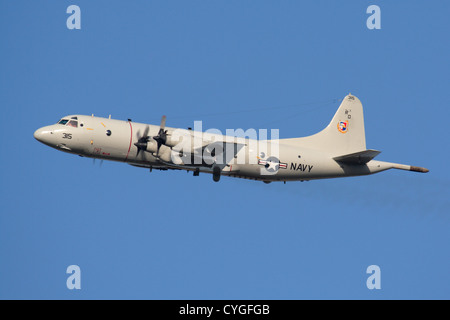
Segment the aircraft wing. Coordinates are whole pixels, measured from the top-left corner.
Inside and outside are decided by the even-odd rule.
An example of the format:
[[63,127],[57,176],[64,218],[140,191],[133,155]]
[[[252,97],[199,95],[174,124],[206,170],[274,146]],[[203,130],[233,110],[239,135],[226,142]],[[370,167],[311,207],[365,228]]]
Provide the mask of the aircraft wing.
[[378,155],[382,151],[372,150],[371,149],[367,150],[348,154],[332,158],[336,161],[344,163],[353,164],[364,164],[368,162]]
[[203,161],[205,161],[212,166],[214,164],[219,166],[221,170],[230,162],[236,157],[238,152],[246,145],[242,143],[217,141],[196,149],[194,151],[194,156],[203,156]]

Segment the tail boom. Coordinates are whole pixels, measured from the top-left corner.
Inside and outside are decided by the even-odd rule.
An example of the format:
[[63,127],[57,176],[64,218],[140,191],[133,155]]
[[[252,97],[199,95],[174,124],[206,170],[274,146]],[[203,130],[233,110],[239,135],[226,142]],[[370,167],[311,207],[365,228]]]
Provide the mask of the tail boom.
[[406,165],[398,164],[394,164],[393,168],[396,169],[411,171],[425,173],[429,172],[429,170],[427,168],[415,166]]
[[421,167],[402,164],[393,163],[381,161],[377,161],[373,160],[369,162],[368,161],[367,165],[372,173],[376,173],[382,171],[390,169],[396,169],[410,171],[425,173],[429,172],[428,168]]

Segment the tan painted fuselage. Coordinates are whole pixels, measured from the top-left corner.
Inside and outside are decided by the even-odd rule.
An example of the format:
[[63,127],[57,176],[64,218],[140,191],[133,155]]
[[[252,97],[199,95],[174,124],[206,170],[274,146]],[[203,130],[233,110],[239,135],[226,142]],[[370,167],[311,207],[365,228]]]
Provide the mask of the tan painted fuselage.
[[176,169],[193,171],[196,176],[199,172],[212,173],[216,182],[222,175],[264,181],[295,181],[363,175],[371,174],[393,168],[413,171],[428,172],[423,168],[372,160],[379,152],[374,150],[366,150],[362,105],[356,97],[347,95],[329,125],[319,133],[308,137],[287,139],[263,140],[236,137],[175,128],[163,127],[168,137],[158,148],[157,137],[161,126],[83,115],[72,115],[64,117],[59,123],[38,129],[33,135],[37,140],[56,149],[81,156],[122,162],[141,167],[159,169]]

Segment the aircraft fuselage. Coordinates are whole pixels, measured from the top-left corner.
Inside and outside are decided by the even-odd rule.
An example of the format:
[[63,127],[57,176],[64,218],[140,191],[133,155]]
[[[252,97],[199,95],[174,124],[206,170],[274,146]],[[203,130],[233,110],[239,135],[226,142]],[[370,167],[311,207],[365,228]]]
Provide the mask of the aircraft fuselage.
[[[38,129],[35,133],[35,138],[45,144],[58,150],[86,157],[123,162],[137,166],[158,169],[179,169],[202,172],[209,173],[213,172],[212,166],[193,163],[185,166],[171,165],[162,162],[150,152],[142,152],[138,154],[137,149],[134,144],[138,142],[137,133],[143,133],[148,126],[150,137],[157,135],[160,126],[91,116],[78,115],[65,117],[66,118],[77,117],[78,127],[56,124]],[[261,156],[264,151],[259,150],[257,141],[245,138],[228,137],[196,132],[195,133],[210,137],[214,135],[216,141],[227,140],[239,142],[244,145],[233,160],[234,162],[227,165],[222,169],[221,174],[236,177],[266,181],[301,181],[306,180],[368,174],[388,169],[387,167],[379,166],[376,160],[366,166],[359,166],[340,164],[332,159],[329,155],[318,150],[295,147],[288,144],[283,144],[283,140],[279,140],[277,158],[279,162],[271,169],[266,160],[272,155]],[[238,163],[237,158],[244,159],[243,163]],[[176,128],[165,128],[170,131]],[[184,130],[190,134],[192,130]],[[270,146],[270,140],[266,143]]]
[[329,125],[322,131],[312,136],[299,138],[262,140],[184,129],[165,127],[165,116],[159,126],[92,116],[76,115],[64,117],[56,124],[37,129],[34,136],[37,140],[49,146],[62,151],[87,157],[123,162],[136,166],[153,169],[171,169],[193,171],[195,176],[201,172],[213,174],[214,181],[218,181],[221,175],[264,181],[299,181],[371,174],[393,168],[412,171],[429,172],[424,168],[373,160],[380,152],[375,150],[366,150],[362,105],[356,97],[348,95],[344,99]]

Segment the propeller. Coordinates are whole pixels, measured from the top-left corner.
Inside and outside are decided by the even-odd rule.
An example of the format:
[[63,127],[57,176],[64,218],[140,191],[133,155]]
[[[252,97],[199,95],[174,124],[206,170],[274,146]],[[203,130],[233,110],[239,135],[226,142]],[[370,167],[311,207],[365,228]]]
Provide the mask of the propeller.
[[[101,159],[100,162],[99,167],[101,167],[103,163],[103,159]],[[93,158],[93,164],[95,167],[96,159],[96,158]]]
[[157,135],[152,138],[157,142],[157,149],[156,156],[158,156],[161,145],[165,144],[167,140],[167,130],[165,130],[166,117],[164,114],[162,117],[159,131]]
[[138,148],[137,149],[136,157],[138,156],[141,150],[145,151],[147,148],[147,144],[149,140],[150,137],[148,135],[149,130],[149,126],[147,126],[144,131],[141,137],[140,132],[141,131],[138,131],[136,136],[138,140],[134,145]]

